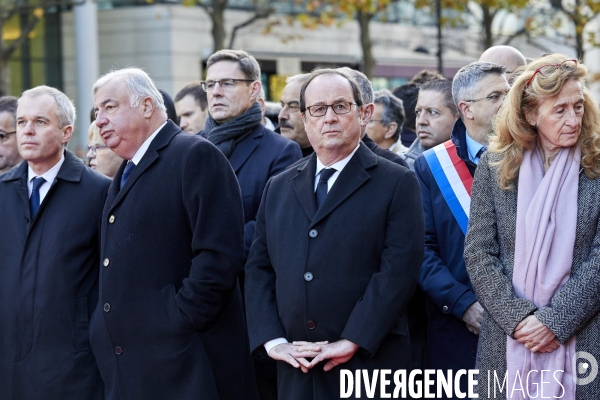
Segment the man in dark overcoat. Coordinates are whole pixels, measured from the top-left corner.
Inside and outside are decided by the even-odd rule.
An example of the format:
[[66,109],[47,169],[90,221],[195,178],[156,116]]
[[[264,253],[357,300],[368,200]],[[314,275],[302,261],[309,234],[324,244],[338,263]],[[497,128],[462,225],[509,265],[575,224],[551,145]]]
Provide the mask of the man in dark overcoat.
[[0,176],[0,281],[0,398],[20,400],[59,399],[63,400],[103,399],[103,386],[89,342],[89,319],[97,303],[99,256],[98,225],[110,180],[87,167],[65,147],[72,134],[76,111],[68,97],[54,88],[40,86],[23,92],[16,111],[18,149],[25,161]]
[[[246,306],[251,347],[255,354],[265,353],[278,361],[279,399],[340,399],[340,370],[366,369],[372,377],[373,369],[409,370],[411,360],[405,308],[415,286],[423,253],[424,225],[418,184],[413,172],[374,154],[360,142],[361,125],[366,122],[360,90],[354,80],[341,71],[327,69],[314,71],[301,88],[300,106],[307,133],[315,153],[300,164],[271,179],[267,185],[258,214],[255,237],[246,266]],[[376,398],[381,394],[377,383]]]
[[255,399],[256,392],[238,281],[244,260],[242,203],[236,177],[225,157],[209,142],[198,136],[186,134],[167,118],[161,96],[151,79],[141,69],[129,68],[111,72],[98,80],[93,89],[97,124],[104,142],[124,160],[109,190],[102,217],[100,288],[98,307],[91,324],[91,341],[105,385],[107,399],[215,399],[226,400]]

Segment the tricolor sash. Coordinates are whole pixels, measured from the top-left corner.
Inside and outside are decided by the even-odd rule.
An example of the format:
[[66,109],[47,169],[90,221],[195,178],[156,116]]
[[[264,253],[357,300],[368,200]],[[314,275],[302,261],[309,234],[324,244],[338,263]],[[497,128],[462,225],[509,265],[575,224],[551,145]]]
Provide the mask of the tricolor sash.
[[454,143],[449,140],[428,150],[423,153],[435,180],[444,198],[462,231],[466,235],[470,210],[471,194],[473,179],[464,161],[458,157]]

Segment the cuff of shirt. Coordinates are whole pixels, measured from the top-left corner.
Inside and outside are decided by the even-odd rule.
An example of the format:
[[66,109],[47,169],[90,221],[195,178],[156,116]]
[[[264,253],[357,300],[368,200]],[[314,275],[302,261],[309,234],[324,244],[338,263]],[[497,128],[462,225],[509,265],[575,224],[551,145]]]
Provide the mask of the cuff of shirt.
[[285,338],[281,337],[282,338],[277,338],[269,341],[264,344],[265,349],[268,355],[272,348],[280,344],[289,343]]

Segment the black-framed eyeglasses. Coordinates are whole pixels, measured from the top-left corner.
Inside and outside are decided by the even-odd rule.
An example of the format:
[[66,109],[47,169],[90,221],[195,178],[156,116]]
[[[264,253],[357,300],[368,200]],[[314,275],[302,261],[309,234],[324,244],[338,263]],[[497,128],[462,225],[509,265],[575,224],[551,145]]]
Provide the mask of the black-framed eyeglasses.
[[327,110],[330,106],[336,115],[341,115],[349,113],[351,110],[352,105],[356,105],[356,103],[346,102],[339,102],[337,103],[331,104],[315,105],[307,107],[306,108],[311,116],[315,117],[319,117],[324,116],[327,112]]
[[256,80],[246,79],[235,79],[231,78],[229,79],[223,79],[214,81],[210,80],[201,82],[201,86],[204,91],[207,92],[214,90],[216,84],[219,84],[223,90],[229,90],[235,87],[236,82],[253,82]]
[[4,143],[4,142],[8,137],[9,136],[16,133],[16,131],[8,132],[5,131],[0,129],[0,144]]
[[470,102],[474,103],[480,101],[485,100],[489,101],[493,103],[497,102],[500,99],[504,99],[508,92],[503,92],[505,93],[495,93],[489,96],[481,98],[469,100],[463,100],[466,102]]
[[538,73],[546,77],[550,76],[554,72],[559,68],[568,73],[573,72],[577,69],[578,62],[575,58],[570,60],[566,60],[558,64],[552,64],[544,65],[536,69],[532,76],[526,83],[525,87],[528,87]]
[[108,148],[108,146],[104,145],[87,145],[88,151],[91,151],[93,157],[96,157],[97,153],[97,149]]

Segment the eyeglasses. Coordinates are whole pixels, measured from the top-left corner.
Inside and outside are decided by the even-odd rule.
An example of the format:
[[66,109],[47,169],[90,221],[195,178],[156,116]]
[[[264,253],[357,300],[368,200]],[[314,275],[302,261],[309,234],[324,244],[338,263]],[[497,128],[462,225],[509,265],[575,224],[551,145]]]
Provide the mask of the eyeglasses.
[[496,93],[486,97],[476,99],[468,100],[463,100],[466,102],[470,102],[474,103],[483,100],[487,100],[493,103],[497,102],[500,98],[504,99],[508,92],[505,92],[501,93]]
[[319,105],[310,106],[305,108],[309,111],[311,116],[315,117],[319,117],[324,116],[327,112],[327,110],[330,106],[336,115],[341,115],[349,113],[351,110],[352,105],[356,105],[356,103],[344,102],[339,102],[339,103]]
[[17,133],[15,132],[17,131],[7,132],[5,131],[0,129],[0,144],[3,144],[6,139],[7,139],[9,135]]
[[539,73],[543,76],[548,77],[553,73],[559,68],[568,73],[573,72],[577,69],[578,64],[577,60],[573,59],[571,60],[566,60],[559,64],[554,64],[544,65],[536,69],[532,76],[526,83],[525,87],[529,86],[537,74]]
[[93,157],[96,157],[97,153],[97,149],[108,148],[108,146],[104,145],[87,145],[88,151],[91,151]]
[[225,79],[214,81],[205,81],[201,82],[201,86],[204,91],[207,92],[214,90],[216,84],[219,84],[223,90],[232,90],[235,86],[236,82],[254,82],[254,80],[248,79],[236,79],[230,78],[232,79]]

